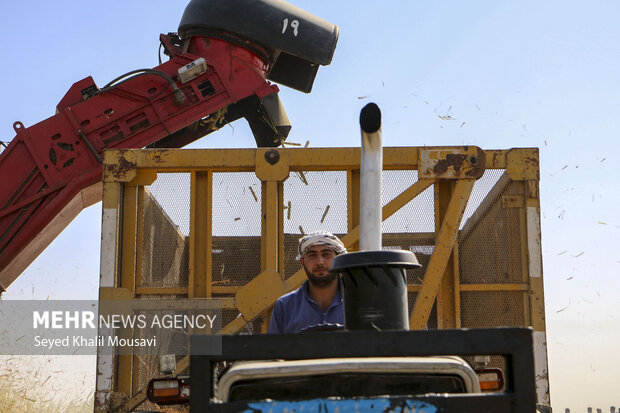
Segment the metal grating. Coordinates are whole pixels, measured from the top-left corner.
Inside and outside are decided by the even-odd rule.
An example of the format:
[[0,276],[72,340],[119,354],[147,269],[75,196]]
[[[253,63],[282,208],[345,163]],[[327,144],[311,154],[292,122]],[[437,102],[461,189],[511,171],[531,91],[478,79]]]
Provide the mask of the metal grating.
[[514,326],[523,326],[528,325],[525,320],[524,297],[524,293],[517,291],[486,291],[482,292],[461,292],[461,323],[463,328],[479,327]]
[[253,172],[241,172],[237,173],[213,173],[212,218],[212,232],[213,236],[212,245],[212,277],[214,286],[240,286],[245,284],[260,273],[261,195],[261,182]]
[[502,206],[502,197],[508,195],[518,195],[523,196],[523,182],[510,181],[505,174],[486,195],[484,199],[473,201],[479,204],[478,208],[463,225],[459,238],[460,277],[462,283],[518,283],[524,281],[524,271],[522,267],[521,224],[521,218],[522,208]]
[[[383,222],[382,227],[382,233],[434,233],[435,225],[434,206],[433,202],[434,198],[433,187],[427,189]],[[418,181],[418,173],[414,170],[389,170],[383,172],[382,179],[382,204],[384,206],[409,187]]]
[[462,230],[467,220],[475,214],[477,210],[498,182],[504,173],[504,170],[488,170],[484,172],[483,176],[476,181],[466,207],[463,218],[461,222],[460,228]]
[[[384,249],[402,249],[414,252],[422,267],[417,269],[409,269],[407,271],[407,284],[421,284],[425,270],[433,250],[435,218],[434,213],[434,197],[433,188],[430,187],[408,203],[382,223],[382,244]],[[382,202],[384,206],[399,195],[418,180],[418,172],[414,170],[389,170],[383,172],[382,181]]]
[[[177,362],[182,358],[184,354],[189,354],[189,335],[187,329],[170,329],[160,330],[156,332],[147,326],[145,328],[135,329],[134,334],[135,338],[143,338],[150,339],[156,335],[158,344],[161,349],[161,354],[177,354]],[[133,349],[135,359],[134,363],[134,393],[146,387],[149,381],[153,378],[159,377],[159,355],[149,354],[148,348],[135,346]],[[160,411],[160,407],[146,400],[136,411]],[[166,410],[171,412],[184,411],[184,406],[171,406],[171,408]],[[148,296],[149,299],[171,299],[171,296],[164,297],[158,296]],[[158,315],[171,314],[170,312],[163,312]]]
[[185,236],[189,235],[191,190],[191,173],[158,173],[157,178],[148,188],[148,190],[172,222],[179,227],[179,231]]
[[284,241],[285,260],[284,271],[286,279],[300,269],[300,263],[296,260],[298,240],[304,233],[308,233],[318,230],[325,230],[340,236],[347,233],[347,171],[312,171],[302,173],[296,172],[291,174],[284,184],[284,215],[283,219],[285,236]]
[[143,213],[139,223],[142,235],[142,245],[138,247],[142,281],[141,286],[146,287],[187,287],[189,271],[188,264],[189,249],[188,245],[190,202],[190,183],[189,174],[159,174],[157,180],[150,186],[144,188],[143,205]]

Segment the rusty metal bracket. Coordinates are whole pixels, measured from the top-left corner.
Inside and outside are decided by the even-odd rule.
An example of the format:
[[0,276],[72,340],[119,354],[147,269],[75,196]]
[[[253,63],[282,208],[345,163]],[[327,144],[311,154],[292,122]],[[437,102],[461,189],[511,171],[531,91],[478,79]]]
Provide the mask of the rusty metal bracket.
[[483,175],[486,167],[486,154],[481,148],[474,146],[466,146],[462,147],[427,147],[420,149],[418,167],[419,178],[432,179],[478,179]]
[[540,180],[539,152],[538,148],[518,148],[516,149],[510,149],[506,155],[506,172],[512,180]]
[[109,150],[104,152],[103,175],[103,182],[129,182],[135,178],[137,174],[137,156],[132,150]]

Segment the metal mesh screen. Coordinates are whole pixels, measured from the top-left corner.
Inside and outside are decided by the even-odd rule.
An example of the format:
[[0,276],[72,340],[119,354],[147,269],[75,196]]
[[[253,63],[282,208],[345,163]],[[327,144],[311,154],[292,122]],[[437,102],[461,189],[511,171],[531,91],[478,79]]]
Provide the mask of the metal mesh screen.
[[212,232],[213,236],[212,245],[212,277],[214,286],[237,286],[244,285],[254,277],[260,273],[261,195],[261,182],[252,171],[238,173],[213,173],[212,219]]
[[[189,247],[188,239],[190,223],[191,177],[189,173],[159,173],[156,180],[149,186],[144,188],[142,215],[138,222],[141,235],[141,245],[138,246],[141,278],[140,287],[187,287],[188,283],[189,269],[188,265]],[[159,375],[158,356],[144,354],[141,347],[134,347],[134,392],[146,387],[149,380]],[[174,348],[187,348],[187,331],[168,330],[165,334],[157,333],[157,339],[162,345],[171,347],[170,353],[175,353]],[[148,327],[134,330],[135,338],[153,338],[153,333]],[[141,299],[174,299],[177,295],[142,295]],[[151,411],[159,408],[146,400],[136,411]],[[182,408],[174,408],[169,411],[182,411]],[[184,351],[176,351],[178,355]]]
[[[434,213],[434,197],[433,188],[430,187],[408,203],[382,223],[382,244],[384,249],[400,249],[413,251],[422,267],[415,269],[406,269],[407,284],[421,284],[431,255],[433,251],[435,218]],[[418,181],[418,172],[414,170],[389,170],[382,173],[382,205],[384,206],[413,184]],[[409,311],[411,311],[415,302],[416,293],[408,292]],[[431,314],[429,328],[433,328],[436,324],[436,317]]]
[[[477,182],[469,202],[461,228],[459,239],[459,267],[461,284],[507,284],[524,282],[526,276],[522,261],[522,208],[505,205],[502,201],[505,196],[524,196],[523,182],[510,180],[504,171],[490,170]],[[522,326],[527,325],[525,307],[527,291],[466,291],[461,293],[461,322],[463,327]]]
[[524,293],[517,291],[482,291],[478,292],[461,292],[461,319],[462,327],[466,328],[471,327],[522,326],[526,325],[524,317]]
[[158,173],[157,178],[148,188],[149,192],[158,203],[174,225],[178,226],[181,233],[186,236],[189,235],[190,216],[191,184],[191,173]]
[[[383,222],[382,227],[382,233],[430,233],[434,232],[435,225],[434,206],[433,202],[434,198],[433,188],[430,187],[408,203]],[[383,172],[382,179],[382,205],[384,206],[399,195],[418,180],[418,173],[414,170],[389,170]]]
[[291,174],[284,184],[284,222],[285,278],[289,277],[300,269],[300,263],[296,260],[298,241],[302,233],[308,233],[318,230],[325,230],[341,236],[347,232],[347,171],[312,171],[302,173],[296,172]]
[[496,197],[492,191],[504,173],[504,170],[488,170],[484,172],[483,176],[476,181],[469,199],[461,222],[460,229],[463,229],[467,220],[475,214],[480,206],[485,200],[490,193],[491,198]]
[[522,208],[507,208],[502,205],[502,197],[506,195],[522,195],[523,186],[522,182],[510,181],[505,174],[486,195],[475,200],[479,205],[477,210],[467,219],[460,233],[459,242],[460,275],[462,283],[520,283],[524,278],[524,272],[522,267],[521,234],[521,214]]
[[139,249],[142,282],[141,287],[183,287],[187,286],[189,270],[188,265],[189,248],[187,236],[189,232],[190,210],[190,174],[158,174],[157,180],[151,185],[144,189],[142,218],[139,222],[142,236],[142,245]]

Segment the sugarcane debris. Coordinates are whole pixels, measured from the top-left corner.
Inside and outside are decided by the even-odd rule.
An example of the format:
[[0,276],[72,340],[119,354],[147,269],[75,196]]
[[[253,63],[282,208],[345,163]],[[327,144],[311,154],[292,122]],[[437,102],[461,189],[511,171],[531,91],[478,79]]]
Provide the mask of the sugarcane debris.
[[255,202],[258,202],[258,199],[256,194],[251,186],[248,187],[251,193],[255,200]]
[[320,222],[323,223],[324,223],[324,221],[329,211],[330,207],[330,205],[327,205],[325,209]]

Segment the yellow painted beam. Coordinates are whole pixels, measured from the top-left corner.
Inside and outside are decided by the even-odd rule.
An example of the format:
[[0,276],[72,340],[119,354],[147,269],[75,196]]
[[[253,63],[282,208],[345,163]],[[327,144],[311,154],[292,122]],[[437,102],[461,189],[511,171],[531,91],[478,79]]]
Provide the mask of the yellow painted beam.
[[275,302],[278,298],[291,290],[289,286],[282,278],[278,272],[270,270],[266,270],[251,280],[237,292],[235,296],[237,307],[245,320],[249,322],[256,318]]
[[436,240],[435,247],[426,271],[421,289],[417,296],[410,318],[410,329],[423,329],[427,326],[428,319],[440,285],[442,276],[444,272],[457,238],[460,224],[475,180],[459,180],[456,185]]
[[191,180],[190,220],[189,293],[189,298],[210,297],[212,294],[211,271],[212,261],[211,257],[212,239],[212,171],[192,172]]
[[189,292],[189,287],[136,287],[136,295],[187,295]]
[[124,288],[108,287],[101,287],[99,291],[99,301],[120,300],[130,300],[135,297],[133,292],[128,289]]
[[[257,153],[266,149],[153,149],[145,150],[117,149],[106,151],[104,158],[104,181],[129,182],[136,177],[136,168],[157,170],[163,172],[186,172],[198,170],[212,170],[220,172],[255,172]],[[360,169],[361,150],[358,146],[354,148],[298,148],[276,149],[280,154],[287,157],[291,171],[344,170]],[[419,147],[384,147],[383,152],[384,170],[410,169],[408,170],[418,170]],[[502,169],[506,167],[508,150],[491,150],[486,152],[486,169]],[[520,157],[524,149],[512,149],[513,156]],[[456,149],[460,151],[461,147],[436,147],[447,150]]]
[[529,287],[527,283],[521,283],[517,284],[461,284],[460,287],[461,292],[485,292],[520,291],[524,292],[529,290]]
[[213,294],[234,294],[242,287],[240,286],[213,286],[212,289]]
[[[507,292],[516,291],[525,292],[529,291],[529,285],[526,283],[521,283],[517,284],[460,284],[459,288],[461,292]],[[421,284],[407,284],[407,292],[419,292],[421,288]]]

